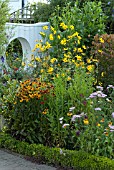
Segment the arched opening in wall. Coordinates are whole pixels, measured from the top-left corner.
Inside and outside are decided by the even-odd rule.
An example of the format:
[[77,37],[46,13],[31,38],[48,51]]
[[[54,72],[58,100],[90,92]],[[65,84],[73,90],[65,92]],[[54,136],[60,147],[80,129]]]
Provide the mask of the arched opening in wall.
[[26,63],[24,64],[27,65],[27,62],[28,64],[31,58],[31,48],[29,43],[26,39],[21,37],[18,37],[14,39],[10,41],[10,42],[6,49],[6,62],[9,68],[10,67],[12,69],[19,69],[22,64],[22,61]]
[[13,39],[7,47],[6,50],[6,60],[8,67],[10,67],[12,69],[16,70],[17,68],[17,71],[20,67],[22,62],[23,56],[23,52],[21,43],[18,39],[14,39],[14,41]]

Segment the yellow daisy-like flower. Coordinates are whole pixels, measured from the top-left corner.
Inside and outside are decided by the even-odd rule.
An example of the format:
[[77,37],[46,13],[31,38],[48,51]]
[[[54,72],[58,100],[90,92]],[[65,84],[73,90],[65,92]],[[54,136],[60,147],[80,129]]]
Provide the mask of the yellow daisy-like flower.
[[75,48],[74,47],[73,52],[76,52],[77,50],[77,48]]
[[98,128],[100,125],[98,122],[97,124]]
[[98,52],[102,54],[104,52],[102,50],[98,50]]
[[51,67],[49,67],[48,72],[49,74],[53,74],[52,73],[54,69]]
[[67,58],[63,58],[63,62],[68,62]]
[[54,31],[54,29],[51,25],[51,30]]
[[78,47],[77,52],[82,53],[83,51],[80,47],[79,49]]
[[88,58],[87,61],[87,63],[91,64],[89,63],[91,63],[91,59]]
[[48,28],[48,26],[43,26],[43,30],[47,30]]
[[68,76],[67,81],[70,81],[71,79],[71,77],[69,77]]
[[82,57],[78,55],[76,57],[78,61],[82,61]]
[[39,57],[35,57],[35,59],[36,61],[41,62],[41,59]]
[[58,60],[56,58],[52,58],[50,61],[52,64],[56,61]]
[[61,38],[59,34],[57,37],[59,40]]
[[48,42],[46,42],[46,44],[45,48],[48,49],[52,47],[50,43]]
[[44,32],[40,32],[40,35],[45,36],[46,34]]
[[22,62],[22,66],[25,66],[25,62]]
[[56,30],[55,29],[53,33],[56,34]]
[[88,65],[87,67],[88,71],[92,72],[94,69],[94,65]]
[[73,30],[74,30],[74,26],[72,25],[70,25],[70,29]]
[[101,38],[99,38],[99,41],[102,43],[104,43],[104,40]]
[[87,49],[85,45],[82,46],[83,49]]
[[65,38],[61,40],[60,44],[62,45],[66,45],[67,40]]
[[88,125],[89,123],[88,119],[84,119],[83,121],[85,125]]
[[51,41],[55,38],[53,38],[53,34],[51,34],[50,33],[49,38]]
[[44,71],[44,69],[41,69],[40,72],[43,73]]

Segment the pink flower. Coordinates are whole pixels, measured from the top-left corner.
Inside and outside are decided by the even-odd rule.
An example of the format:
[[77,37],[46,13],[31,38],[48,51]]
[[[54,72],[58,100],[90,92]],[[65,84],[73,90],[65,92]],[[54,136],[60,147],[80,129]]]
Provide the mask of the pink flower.
[[63,124],[62,128],[67,128],[65,127],[70,125],[68,124]]
[[81,118],[81,115],[73,115],[71,119],[72,122],[74,122],[76,118]]

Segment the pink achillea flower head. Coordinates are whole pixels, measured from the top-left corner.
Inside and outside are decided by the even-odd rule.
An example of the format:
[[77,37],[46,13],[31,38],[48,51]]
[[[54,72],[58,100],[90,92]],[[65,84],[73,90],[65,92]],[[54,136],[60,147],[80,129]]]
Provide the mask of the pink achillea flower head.
[[74,122],[76,118],[81,118],[81,115],[73,115],[71,119],[72,122]]
[[114,86],[112,85],[108,85],[107,89],[112,88],[114,89]]
[[114,112],[112,112],[112,116],[114,119]]
[[101,108],[97,107],[99,108],[95,108],[96,111],[101,111]]
[[98,97],[104,98],[108,95],[104,94],[102,91],[98,91],[96,92],[95,92],[91,94],[90,94],[89,98],[93,98]]
[[109,125],[110,129],[110,130],[114,130],[114,125]]
[[95,87],[101,91],[103,90],[103,87],[101,86],[97,86]]

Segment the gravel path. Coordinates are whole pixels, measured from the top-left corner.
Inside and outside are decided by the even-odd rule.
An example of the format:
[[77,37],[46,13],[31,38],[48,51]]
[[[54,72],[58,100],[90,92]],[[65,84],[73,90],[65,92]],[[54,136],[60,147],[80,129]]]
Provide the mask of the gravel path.
[[7,152],[6,150],[0,149],[0,170],[56,170],[56,168],[50,166],[44,165],[41,164],[41,165],[28,161],[21,156],[17,154]]

